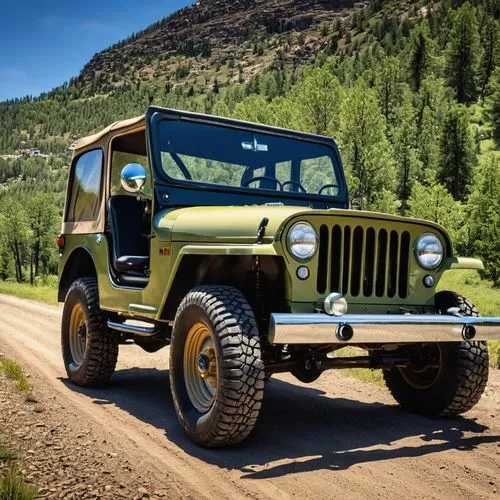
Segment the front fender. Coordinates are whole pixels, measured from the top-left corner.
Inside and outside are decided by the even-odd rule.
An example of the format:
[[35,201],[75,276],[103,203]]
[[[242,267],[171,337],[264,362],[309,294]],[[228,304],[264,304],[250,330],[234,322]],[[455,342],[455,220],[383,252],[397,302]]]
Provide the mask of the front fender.
[[[181,271],[186,271],[186,264],[193,274],[201,259],[220,256],[227,257],[246,257],[259,256],[268,258],[271,257],[282,257],[279,243],[275,242],[271,244],[226,245],[185,244],[177,243],[172,244],[172,254],[176,256],[173,263],[165,290],[159,309],[163,317],[167,305],[173,300],[172,296],[178,293],[178,284],[175,280],[181,276]],[[184,260],[187,258],[191,260],[187,264]],[[189,283],[182,283],[188,288]]]
[[484,265],[481,259],[465,257],[450,257],[444,262],[443,270],[460,269],[467,269],[484,270]]

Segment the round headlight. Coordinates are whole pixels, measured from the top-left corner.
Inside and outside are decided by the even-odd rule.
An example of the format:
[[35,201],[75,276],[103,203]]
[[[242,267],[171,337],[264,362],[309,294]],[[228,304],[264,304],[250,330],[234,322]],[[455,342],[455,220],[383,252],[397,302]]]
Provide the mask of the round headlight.
[[433,234],[424,234],[416,241],[415,251],[417,259],[421,267],[425,269],[433,269],[439,266],[442,262],[444,253],[443,246],[439,238]]
[[317,236],[315,230],[309,223],[303,222],[298,222],[292,226],[288,234],[287,241],[289,251],[297,260],[306,260],[312,257],[316,251],[317,247]]

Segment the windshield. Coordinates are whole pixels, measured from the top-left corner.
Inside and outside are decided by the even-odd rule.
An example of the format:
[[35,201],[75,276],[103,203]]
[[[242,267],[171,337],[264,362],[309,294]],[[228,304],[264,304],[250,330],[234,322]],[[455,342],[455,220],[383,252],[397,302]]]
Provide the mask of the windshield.
[[173,120],[162,120],[159,125],[161,164],[163,171],[169,178],[190,183],[203,183],[213,185],[287,193],[335,196],[339,195],[339,184],[335,167],[334,150],[327,145],[298,139],[208,124]]

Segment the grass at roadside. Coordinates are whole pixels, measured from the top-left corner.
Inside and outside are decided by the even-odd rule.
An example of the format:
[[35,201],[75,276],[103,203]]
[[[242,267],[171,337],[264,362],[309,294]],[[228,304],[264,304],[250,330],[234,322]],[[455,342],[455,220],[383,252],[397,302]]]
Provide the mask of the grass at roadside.
[[[351,368],[339,370],[342,375],[346,376],[353,377],[363,382],[371,383],[381,387],[386,386],[383,377],[382,370],[378,369],[373,370],[364,368]],[[353,347],[347,347],[338,351],[338,357],[349,357],[366,355],[366,351]]]
[[22,477],[14,467],[10,467],[0,478],[0,500],[34,500],[37,496],[37,489],[25,483]]
[[22,368],[19,364],[14,361],[4,358],[0,358],[0,372],[4,374],[8,378],[14,381],[16,389],[21,393],[27,396],[31,393],[31,387],[25,374]]
[[[36,498],[38,494],[38,490],[25,482],[16,465],[19,458],[17,454],[0,441],[0,500],[32,500]],[[25,375],[19,364],[5,358],[0,358],[0,373],[15,381],[16,389],[23,394],[27,395],[31,393],[31,388]]]
[[30,284],[0,281],[0,293],[17,296],[18,297],[30,299],[49,304],[57,304],[57,290],[55,286],[47,285],[39,285],[31,286]]
[[488,316],[500,316],[500,288],[494,288],[489,281],[481,280],[477,271],[471,270],[452,270],[445,272],[438,286],[438,290],[447,290],[456,291],[467,298],[476,305],[479,310],[481,315]]
[[0,463],[8,461],[15,460],[17,457],[17,455],[0,442]]
[[38,492],[36,488],[27,484],[23,479],[16,467],[15,462],[18,458],[16,454],[0,442],[0,496],[0,500],[32,500],[36,498]]

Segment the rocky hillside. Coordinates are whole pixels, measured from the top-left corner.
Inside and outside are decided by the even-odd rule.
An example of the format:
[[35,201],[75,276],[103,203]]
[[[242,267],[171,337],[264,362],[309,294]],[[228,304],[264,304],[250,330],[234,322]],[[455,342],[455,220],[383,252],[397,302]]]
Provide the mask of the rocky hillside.
[[[148,65],[150,77],[168,74],[169,63],[177,56],[202,59],[201,69],[222,62],[234,55],[240,63],[246,59],[245,49],[249,49],[254,64],[256,55],[263,56],[257,45],[273,36],[281,34],[306,31],[310,28],[325,23],[331,24],[338,17],[347,15],[355,7],[362,7],[369,3],[351,0],[239,0],[234,1],[220,0],[200,0],[191,6],[183,9],[104,51],[96,54],[84,68],[77,80],[79,84],[99,81],[94,86],[94,91],[107,80],[106,74],[136,75],[137,71],[148,74]],[[288,59],[296,62],[307,62],[323,44],[317,36],[298,50],[289,43],[284,49],[288,54]]]

